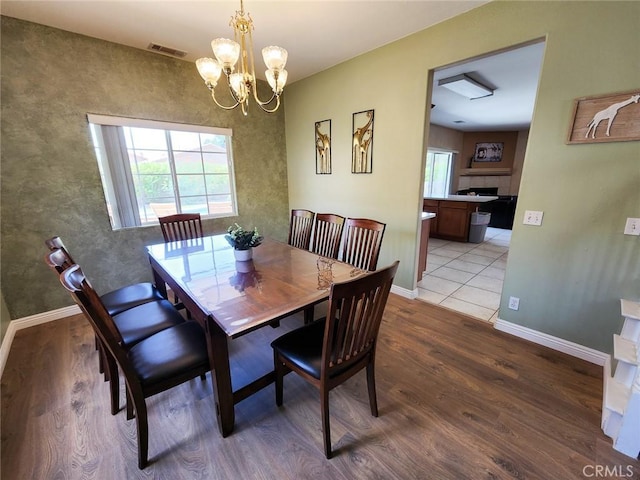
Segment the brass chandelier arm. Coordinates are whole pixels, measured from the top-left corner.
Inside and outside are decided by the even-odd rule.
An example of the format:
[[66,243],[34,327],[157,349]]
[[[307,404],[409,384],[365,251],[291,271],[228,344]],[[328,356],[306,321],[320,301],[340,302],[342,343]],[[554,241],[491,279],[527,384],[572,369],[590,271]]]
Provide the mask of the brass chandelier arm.
[[262,101],[258,98],[257,87],[257,79],[254,86],[253,84],[252,87],[252,91],[254,99],[259,105],[267,105],[271,103],[277,96],[279,100],[279,95],[277,95],[274,91],[270,99],[266,101]]
[[236,101],[235,105],[230,106],[226,106],[219,103],[215,96],[215,92],[213,87],[209,87],[210,92],[213,99],[216,105],[221,108],[227,110],[231,110],[236,108],[241,102],[240,102],[235,98],[235,94],[233,97]]
[[[274,94],[271,99],[267,102],[262,102],[256,98],[258,96],[254,96],[255,99],[260,108],[267,113],[273,113],[279,108],[280,104],[280,96],[275,94]],[[276,99],[276,104],[274,108],[273,109],[269,109],[265,107],[265,106],[270,104],[273,100],[274,96]]]

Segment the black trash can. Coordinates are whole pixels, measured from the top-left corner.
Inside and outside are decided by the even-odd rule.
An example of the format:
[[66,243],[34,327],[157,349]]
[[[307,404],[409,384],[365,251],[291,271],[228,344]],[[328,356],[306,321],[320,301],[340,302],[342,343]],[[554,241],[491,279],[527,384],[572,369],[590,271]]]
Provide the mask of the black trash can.
[[486,212],[473,212],[471,216],[469,235],[469,243],[482,243],[484,240],[488,224],[490,223],[491,214]]

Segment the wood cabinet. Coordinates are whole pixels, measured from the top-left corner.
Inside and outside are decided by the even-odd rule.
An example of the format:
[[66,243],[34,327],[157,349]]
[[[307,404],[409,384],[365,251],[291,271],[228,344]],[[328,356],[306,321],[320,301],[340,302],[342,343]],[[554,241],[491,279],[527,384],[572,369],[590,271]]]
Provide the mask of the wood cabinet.
[[468,242],[471,213],[477,210],[478,202],[457,201],[424,199],[423,204],[423,211],[431,212],[436,214],[436,218],[432,222],[430,230],[430,236],[434,238],[438,238],[455,241]]
[[435,200],[423,199],[423,212],[430,212],[436,214],[435,218],[432,218],[430,224],[430,236],[434,236],[433,233],[438,230],[439,210],[439,201]]

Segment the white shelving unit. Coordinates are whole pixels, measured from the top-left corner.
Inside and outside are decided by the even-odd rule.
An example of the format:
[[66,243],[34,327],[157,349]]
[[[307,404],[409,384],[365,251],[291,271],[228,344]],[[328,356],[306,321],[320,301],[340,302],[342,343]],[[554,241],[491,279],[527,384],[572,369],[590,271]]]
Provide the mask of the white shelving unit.
[[640,303],[621,299],[621,313],[625,320],[620,335],[614,334],[614,347],[615,373],[611,374],[612,365],[608,363],[605,367],[603,395],[602,421],[601,426],[605,434],[613,439],[613,448],[618,451],[633,458],[637,458],[640,453]]

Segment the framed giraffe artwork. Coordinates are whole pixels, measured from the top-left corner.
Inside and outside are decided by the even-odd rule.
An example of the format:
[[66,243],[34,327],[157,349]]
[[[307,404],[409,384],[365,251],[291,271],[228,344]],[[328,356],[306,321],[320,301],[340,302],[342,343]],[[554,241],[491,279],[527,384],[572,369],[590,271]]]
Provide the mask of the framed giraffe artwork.
[[373,138],[374,116],[374,109],[353,113],[352,118],[352,161],[351,172],[355,174],[362,174],[372,173],[372,156]]
[[315,122],[315,137],[316,159],[316,174],[332,174],[331,165],[331,119]]
[[576,99],[568,136],[567,143],[572,144],[597,143],[640,140],[640,88],[632,91],[603,95],[584,97]]

